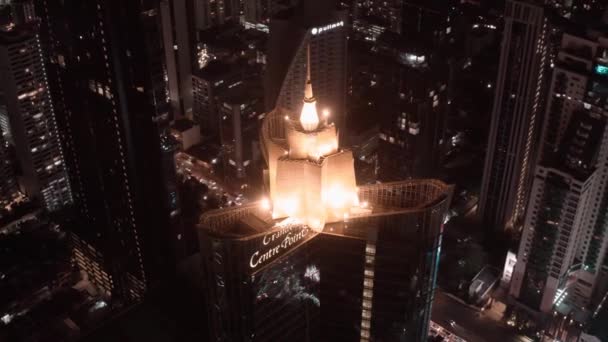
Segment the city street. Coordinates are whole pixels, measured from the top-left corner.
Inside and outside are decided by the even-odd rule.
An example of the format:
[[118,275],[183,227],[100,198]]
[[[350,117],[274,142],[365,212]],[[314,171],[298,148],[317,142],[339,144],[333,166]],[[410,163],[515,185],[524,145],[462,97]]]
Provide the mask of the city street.
[[224,184],[218,179],[212,175],[211,167],[207,163],[191,157],[189,155],[182,152],[178,152],[175,157],[177,170],[194,178],[199,182],[209,187],[210,193],[219,198],[226,195],[227,203],[232,202],[239,206],[244,200],[241,195],[240,199],[238,189],[231,189],[229,185]]
[[469,342],[526,342],[531,340],[528,338],[517,334],[513,329],[500,322],[493,320],[487,315],[474,308],[468,306],[447,295],[438,288],[435,293],[435,298],[433,304],[432,320],[447,330],[461,337]]

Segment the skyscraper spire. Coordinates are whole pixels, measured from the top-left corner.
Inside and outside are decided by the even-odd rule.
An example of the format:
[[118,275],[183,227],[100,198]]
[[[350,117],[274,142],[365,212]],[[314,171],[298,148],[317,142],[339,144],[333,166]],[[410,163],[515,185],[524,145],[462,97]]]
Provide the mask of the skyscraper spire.
[[300,122],[304,130],[309,131],[315,130],[318,126],[319,122],[319,118],[316,107],[316,100],[313,95],[311,77],[311,73],[310,66],[311,68],[310,55],[310,44],[307,47],[307,72],[304,95],[303,105],[300,117]]
[[307,48],[307,66],[306,71],[307,71],[305,87],[305,94],[304,101],[307,102],[311,102],[315,101],[312,89],[311,75],[311,71],[310,50],[310,45],[308,45]]

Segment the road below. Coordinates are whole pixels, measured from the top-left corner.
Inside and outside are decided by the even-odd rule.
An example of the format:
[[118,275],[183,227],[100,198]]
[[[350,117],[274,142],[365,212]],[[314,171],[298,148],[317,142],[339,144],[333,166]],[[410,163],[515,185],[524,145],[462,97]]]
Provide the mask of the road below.
[[437,289],[433,305],[432,320],[447,330],[461,337],[469,342],[520,342],[531,341],[526,337],[518,335],[514,329],[494,320],[478,310],[460,302]]
[[175,159],[177,171],[195,178],[199,182],[208,186],[210,193],[219,198],[225,195],[227,203],[241,204],[242,199],[237,198],[238,194],[240,194],[239,189],[233,186],[235,184],[226,184],[212,174],[211,168],[207,163],[197,160],[182,152],[178,152]]

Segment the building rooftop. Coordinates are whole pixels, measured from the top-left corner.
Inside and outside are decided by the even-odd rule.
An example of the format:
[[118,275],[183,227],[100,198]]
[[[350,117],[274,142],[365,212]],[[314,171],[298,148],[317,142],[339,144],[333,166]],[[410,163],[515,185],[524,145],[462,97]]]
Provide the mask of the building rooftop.
[[[361,206],[358,210],[354,210],[349,217],[342,221],[326,224],[322,233],[339,234],[346,229],[345,224],[358,219],[412,213],[428,209],[451,199],[452,187],[438,180],[426,179],[411,180],[380,184],[368,185],[359,187],[359,197]],[[205,230],[211,235],[221,238],[247,240],[259,237],[268,233],[281,230],[288,226],[300,224],[288,218],[272,219],[270,210],[262,200],[244,206],[211,211],[201,217],[199,224],[199,229]]]
[[[221,101],[229,104],[238,105],[249,103],[260,102],[260,104],[263,104],[263,90],[261,84],[258,82],[245,82],[237,85],[223,93],[219,97]],[[261,107],[260,110],[264,110]]]
[[33,25],[27,24],[23,24],[9,30],[0,30],[0,45],[11,44],[26,40],[32,38],[35,34]]
[[214,60],[209,62],[205,67],[199,70],[195,71],[194,75],[203,79],[208,80],[214,80],[220,78],[234,70],[235,65],[218,60]]
[[194,127],[195,124],[190,120],[188,119],[179,119],[174,121],[173,127],[174,129],[180,132],[183,132],[188,130]]

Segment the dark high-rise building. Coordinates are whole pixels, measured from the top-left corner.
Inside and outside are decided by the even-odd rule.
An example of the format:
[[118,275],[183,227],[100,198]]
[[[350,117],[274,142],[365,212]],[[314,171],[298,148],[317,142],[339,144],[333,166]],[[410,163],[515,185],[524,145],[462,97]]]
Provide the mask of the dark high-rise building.
[[3,208],[10,203],[17,193],[17,185],[16,181],[8,144],[4,138],[0,127],[0,207]]
[[[399,100],[389,109],[392,115],[387,115],[380,128],[380,144],[378,154],[378,179],[388,181],[409,178],[425,178],[438,176],[444,141],[447,111],[447,83],[442,74],[438,72],[439,66],[429,68],[427,63],[423,62],[417,67],[411,66],[401,66],[397,67],[398,77],[398,94]],[[424,54],[419,56],[410,54],[409,59],[416,58],[426,60]]]
[[353,25],[374,25],[393,32],[398,33],[402,33],[403,7],[403,1],[399,0],[382,1],[378,0],[354,0],[352,8],[353,14]]
[[13,28],[0,33],[0,69],[2,73],[2,81],[0,85],[0,116],[5,116],[2,120],[9,142],[14,145],[20,168],[19,181],[20,186],[29,197],[39,200],[44,208],[52,212],[72,204],[72,196],[61,145],[60,144],[55,112],[51,100],[45,67],[36,27],[31,24],[18,24]]
[[313,341],[318,339],[319,303],[319,272],[313,245],[307,242],[314,238],[315,233],[304,225],[286,225],[275,228],[269,212],[257,203],[236,208],[208,214],[203,220],[199,232],[203,259],[205,296],[207,301],[210,339],[216,341],[275,341],[279,340],[302,341]]
[[268,25],[272,16],[275,14],[292,6],[298,1],[295,0],[243,0],[243,10],[245,23]]
[[404,0],[403,4],[402,35],[408,39],[416,38],[415,39],[439,46],[450,34],[453,29],[453,23],[450,22],[450,12],[456,4],[451,0]]
[[601,25],[602,20],[606,24],[608,17],[608,5],[605,1],[591,0],[548,0],[547,5],[555,9],[556,13],[575,22],[581,23],[587,26],[592,26]]
[[336,1],[314,0],[300,2],[299,6],[280,12],[271,20],[268,47],[268,59],[265,82],[265,98],[266,110],[270,111],[276,107],[284,108],[294,113],[299,113],[302,107],[303,86],[306,75],[306,56],[307,46],[310,46],[312,80],[315,85],[315,95],[321,108],[329,110],[338,130],[343,130],[345,122],[345,117],[347,33],[347,12],[336,10]]
[[234,21],[238,21],[240,13],[240,0],[194,0],[194,15],[197,30],[203,30],[215,26],[221,25],[230,20]]
[[192,109],[192,71],[193,61],[191,32],[193,25],[190,25],[189,6],[188,0],[164,0],[160,2],[160,9],[162,24],[162,29],[168,89],[172,114],[174,118],[179,118],[190,115]]
[[172,146],[163,138],[169,111],[162,61],[164,54],[162,50],[158,1],[66,1],[42,0],[37,2],[37,13],[41,18],[41,32],[47,52],[49,75],[60,128],[65,141],[78,213],[83,222],[72,231],[75,248],[75,260],[81,268],[88,272],[91,280],[114,297],[126,301],[139,300],[145,293],[171,275],[175,262],[175,251],[181,237],[179,229],[179,209],[175,190]]
[[219,96],[238,86],[249,79],[259,77],[259,71],[251,67],[237,63],[229,63],[218,61],[212,61],[203,68],[195,71],[192,77],[193,91],[193,109],[192,114],[194,122],[200,125],[201,134],[204,140],[211,140],[218,143],[220,142],[220,126],[221,124]]
[[256,156],[259,156],[259,150],[257,146],[260,116],[264,113],[263,94],[261,87],[258,83],[239,84],[218,97],[218,105],[221,124],[220,127],[220,139],[222,148],[227,158],[224,158],[224,168],[228,177],[239,179],[246,179],[251,173]]
[[428,44],[438,43],[445,39],[452,31],[448,13],[454,5],[453,1],[445,0],[391,0],[387,1],[375,0],[354,0],[352,8],[353,20],[353,28],[357,31],[365,34],[369,40],[374,41],[372,37],[385,31],[401,35],[409,41],[422,41]]
[[352,336],[352,340],[370,341],[375,340],[394,341],[398,340],[415,341],[426,341],[437,274],[444,217],[450,201],[451,188],[436,180],[415,180],[359,187],[360,199],[364,205],[378,208],[371,215],[353,216],[341,222],[326,225],[319,237],[321,292],[321,322],[323,334],[330,340],[342,340],[342,336]]
[[530,189],[539,131],[539,119],[543,113],[545,92],[546,38],[546,22],[543,7],[533,1],[507,0],[505,10],[505,19],[503,37],[488,144],[481,190],[479,213],[487,230],[502,230],[506,227],[517,227],[522,223],[526,202]]
[[359,187],[360,200],[372,211],[368,214],[354,215],[342,221],[328,224],[319,233],[299,222],[290,220],[273,220],[268,210],[259,202],[238,208],[210,213],[202,219],[200,228],[201,248],[205,270],[211,334],[211,339],[221,341],[270,341],[286,339],[298,341],[335,340],[346,341],[395,340],[426,341],[438,265],[443,220],[450,198],[450,188],[438,181],[421,180]]

